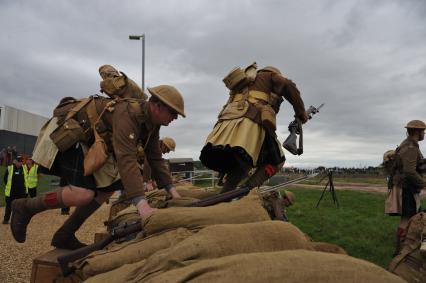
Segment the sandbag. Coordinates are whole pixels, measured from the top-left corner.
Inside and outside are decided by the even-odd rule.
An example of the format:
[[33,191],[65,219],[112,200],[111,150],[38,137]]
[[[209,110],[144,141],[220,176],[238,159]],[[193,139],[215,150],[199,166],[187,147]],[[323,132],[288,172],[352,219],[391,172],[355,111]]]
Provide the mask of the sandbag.
[[225,224],[208,226],[177,244],[154,254],[150,257],[141,265],[126,277],[126,281],[133,280],[137,281],[144,280],[157,274],[163,272],[190,264],[194,260],[214,258],[243,253],[264,252],[299,249],[313,250],[311,245],[302,232],[295,226],[287,222],[277,221],[264,221],[260,222],[241,224]]
[[145,220],[143,227],[145,235],[151,235],[163,231],[180,227],[184,227],[190,229],[200,229],[206,226],[217,224],[235,224],[256,222],[270,220],[268,213],[262,206],[259,196],[256,192],[252,191],[249,195],[239,200],[228,203],[222,203],[217,205],[206,207],[174,207],[157,211]]
[[401,283],[406,281],[374,264],[369,262],[345,255],[301,250],[292,250],[275,252],[240,254],[214,259],[201,260],[187,266],[159,274],[147,280],[140,280],[136,282],[166,282],[170,283],[175,282],[240,282],[251,283],[266,282],[270,283],[275,282],[298,283],[302,282],[329,283],[363,283],[367,282],[382,283]]
[[347,255],[347,252],[341,247],[335,244],[328,243],[324,242],[311,242],[311,244],[312,248],[316,251],[326,252],[328,253],[343,254]]
[[[104,273],[124,265],[138,262],[147,258],[157,251],[167,248],[178,243],[193,234],[190,230],[183,228],[179,228],[177,229],[154,235],[150,237],[136,239],[129,242],[118,245],[114,245],[112,248],[95,252],[84,258],[73,263],[72,266],[76,268],[76,274],[83,280],[100,273]],[[108,280],[101,283],[111,282]]]
[[218,194],[218,193],[214,191],[210,191],[193,185],[189,183],[178,183],[177,185],[176,183],[176,188],[179,194],[183,197],[189,197],[198,199],[202,199],[210,197]]

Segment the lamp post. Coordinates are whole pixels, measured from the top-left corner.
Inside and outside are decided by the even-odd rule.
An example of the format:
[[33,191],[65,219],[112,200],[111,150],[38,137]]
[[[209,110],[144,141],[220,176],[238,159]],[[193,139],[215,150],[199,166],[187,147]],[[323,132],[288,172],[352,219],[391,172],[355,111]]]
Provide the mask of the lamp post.
[[144,81],[145,63],[145,34],[141,34],[143,35],[130,35],[129,38],[131,40],[142,40],[142,75],[141,73],[142,81],[141,83],[142,91],[144,91]]

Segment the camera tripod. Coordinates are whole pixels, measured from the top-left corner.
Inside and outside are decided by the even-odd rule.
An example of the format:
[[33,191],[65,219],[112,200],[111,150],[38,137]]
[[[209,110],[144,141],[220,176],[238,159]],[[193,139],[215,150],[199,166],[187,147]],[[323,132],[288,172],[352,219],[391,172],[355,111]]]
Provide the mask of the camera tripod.
[[339,203],[338,202],[336,193],[334,188],[333,177],[333,173],[331,170],[327,172],[327,175],[322,178],[319,183],[326,177],[328,177],[328,181],[325,186],[323,190],[320,198],[317,203],[316,207],[317,209],[319,205],[328,187],[328,189],[332,196],[333,202],[337,207],[339,207]]

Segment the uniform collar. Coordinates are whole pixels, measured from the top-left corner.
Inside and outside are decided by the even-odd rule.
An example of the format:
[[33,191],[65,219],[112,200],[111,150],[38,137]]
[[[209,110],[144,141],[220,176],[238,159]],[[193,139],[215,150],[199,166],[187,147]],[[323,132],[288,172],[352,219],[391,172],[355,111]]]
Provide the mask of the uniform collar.
[[411,142],[409,143],[416,145],[414,146],[419,147],[418,141],[417,141],[410,136],[408,136],[406,140],[406,141]]
[[148,131],[154,130],[155,126],[152,120],[152,115],[151,110],[149,106],[149,102],[147,102],[143,104],[142,109],[143,115],[148,118],[146,119],[144,124]]

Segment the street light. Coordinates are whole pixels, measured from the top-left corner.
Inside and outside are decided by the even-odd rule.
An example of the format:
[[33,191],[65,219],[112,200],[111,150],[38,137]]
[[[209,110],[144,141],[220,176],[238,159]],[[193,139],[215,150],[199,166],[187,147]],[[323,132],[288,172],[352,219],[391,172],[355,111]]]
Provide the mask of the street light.
[[142,91],[144,91],[144,80],[145,62],[145,34],[141,34],[143,35],[130,35],[129,38],[131,40],[142,40],[142,72],[141,76],[142,78],[142,82],[141,87],[142,85]]

